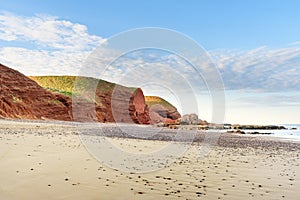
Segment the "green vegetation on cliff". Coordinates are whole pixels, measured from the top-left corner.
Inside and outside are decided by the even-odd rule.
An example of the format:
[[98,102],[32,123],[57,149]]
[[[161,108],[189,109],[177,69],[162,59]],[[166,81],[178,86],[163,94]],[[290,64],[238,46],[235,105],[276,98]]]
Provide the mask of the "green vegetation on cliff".
[[[35,81],[41,86],[44,88],[54,92],[58,92],[68,96],[72,96],[72,93],[85,90],[87,88],[95,86],[97,83],[97,90],[101,91],[110,92],[111,92],[116,85],[116,84],[106,81],[99,79],[91,78],[87,77],[65,76],[31,76],[30,78]],[[76,82],[76,88],[74,88],[75,80]]]
[[[30,78],[36,82],[41,86],[46,89],[54,92],[58,92],[65,95],[70,96],[75,92],[75,93],[80,91],[80,93],[85,92],[85,90],[95,86],[97,83],[97,91],[102,92],[106,92],[111,93],[117,84],[109,82],[104,80],[86,77],[66,76],[32,76],[28,77]],[[153,105],[157,104],[161,105],[165,108],[171,110],[176,109],[172,104],[162,98],[161,98],[157,96],[145,96],[146,105],[147,104],[149,108]],[[136,88],[130,88],[135,92]],[[76,82],[76,88],[74,88],[75,80]]]
[[172,105],[172,104],[160,97],[156,96],[145,96],[145,100],[147,105],[148,105],[149,108],[154,105],[157,104],[161,105],[162,106],[166,109],[176,109],[176,107]]

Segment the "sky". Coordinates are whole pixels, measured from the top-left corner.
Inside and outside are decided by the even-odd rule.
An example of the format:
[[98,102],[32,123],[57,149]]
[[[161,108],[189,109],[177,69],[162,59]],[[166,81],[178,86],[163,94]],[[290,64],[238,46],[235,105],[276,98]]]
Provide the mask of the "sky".
[[[127,30],[146,27],[158,27],[174,30],[191,38],[207,51],[211,59],[219,71],[224,84],[226,101],[225,107],[226,111],[224,122],[231,123],[256,124],[275,124],[300,123],[300,14],[299,10],[300,1],[294,0],[281,1],[277,0],[253,1],[241,1],[235,0],[185,1],[179,2],[167,0],[163,1],[67,1],[49,0],[42,1],[34,0],[23,1],[19,0],[0,1],[0,62],[27,75],[76,75],[80,71],[80,67],[97,46],[106,42],[113,36]],[[163,70],[162,63],[176,71],[188,64],[173,56],[162,53],[150,53],[156,56],[161,60],[150,58],[140,53],[120,59],[103,78],[113,81],[115,77],[124,75],[121,66],[127,66],[129,70],[133,65],[146,66],[150,63],[152,67]],[[212,117],[212,104],[210,96],[207,92],[202,91],[195,94],[201,103],[197,112],[200,118],[210,121]],[[158,91],[147,88],[143,88],[146,95],[160,95],[175,104],[182,111],[181,107],[175,96],[163,90]],[[186,78],[193,80],[192,72]],[[185,112],[193,112],[192,107]]]

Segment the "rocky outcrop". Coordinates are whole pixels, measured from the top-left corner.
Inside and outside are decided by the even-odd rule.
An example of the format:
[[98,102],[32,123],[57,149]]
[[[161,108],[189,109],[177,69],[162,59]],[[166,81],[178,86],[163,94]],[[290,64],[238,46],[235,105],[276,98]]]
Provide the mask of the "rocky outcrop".
[[[149,110],[146,104],[142,90],[138,88],[129,88],[110,83],[106,81],[83,77],[79,77],[79,82],[83,85],[91,85],[98,84],[96,91],[92,91],[90,95],[82,88],[77,89],[76,93],[71,96],[64,95],[65,91],[61,93],[51,91],[61,91],[61,88],[52,88],[46,87],[51,90],[47,90],[39,85],[34,81],[34,77],[29,78],[17,71],[0,64],[0,118],[39,119],[61,120],[70,121],[88,121],[111,122],[122,122],[131,123],[150,124]],[[72,80],[74,84],[75,77],[65,77],[62,78],[67,81]],[[56,77],[56,80],[60,81],[62,77]],[[66,94],[72,94],[69,90]]]
[[143,92],[140,88],[137,88],[134,92],[130,99],[129,108],[131,108],[130,111],[130,115],[134,121],[140,124],[149,124],[150,122],[149,109],[147,105],[146,106],[145,98]]
[[180,114],[174,106],[165,100],[159,97],[155,96],[147,96],[145,97],[146,101],[147,106],[148,104],[150,115],[151,123],[154,124],[161,123],[172,124],[176,124],[181,116]]
[[287,128],[283,126],[271,125],[243,125],[235,124],[231,126],[232,129],[247,130],[286,130]]
[[210,124],[207,121],[199,119],[197,114],[193,113],[191,114],[187,114],[183,115],[181,119],[180,120],[180,124],[183,125],[196,125],[207,126]]
[[187,114],[183,115],[180,121],[180,124],[183,125],[198,125],[199,122],[198,115],[197,115],[193,113],[194,114]]
[[226,132],[228,133],[232,133],[241,134],[245,134],[260,135],[270,135],[274,133],[266,132],[256,132],[258,131],[252,132],[247,132],[239,130],[230,130]]
[[111,104],[107,104],[111,107],[114,120],[117,122],[126,123],[131,123],[148,124],[150,123],[149,110],[145,102],[145,98],[141,89],[139,88],[128,88],[121,86],[117,85],[112,92],[111,97]]

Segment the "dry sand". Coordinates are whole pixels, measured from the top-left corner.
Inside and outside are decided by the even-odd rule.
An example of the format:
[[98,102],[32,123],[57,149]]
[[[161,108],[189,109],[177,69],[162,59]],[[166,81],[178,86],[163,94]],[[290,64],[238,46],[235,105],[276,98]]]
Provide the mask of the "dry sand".
[[[300,200],[300,153],[299,144],[295,144],[290,148],[288,143],[281,144],[276,138],[270,139],[258,138],[255,145],[251,145],[252,141],[244,137],[243,141],[249,141],[245,146],[245,142],[239,145],[239,139],[233,142],[228,134],[222,137],[220,145],[213,146],[207,157],[199,158],[199,149],[203,143],[194,143],[187,152],[174,163],[167,167],[151,173],[128,173],[109,168],[99,162],[88,153],[78,137],[76,126],[69,124],[25,123],[9,121],[0,121],[0,199],[7,200],[62,199],[66,200],[139,199],[227,199],[231,200],[250,199],[267,199],[274,200],[279,199]],[[110,138],[109,140],[117,146],[136,153],[150,152],[169,143],[166,141],[141,140],[126,138]],[[226,145],[226,138],[229,138],[227,144],[235,143],[235,145]]]

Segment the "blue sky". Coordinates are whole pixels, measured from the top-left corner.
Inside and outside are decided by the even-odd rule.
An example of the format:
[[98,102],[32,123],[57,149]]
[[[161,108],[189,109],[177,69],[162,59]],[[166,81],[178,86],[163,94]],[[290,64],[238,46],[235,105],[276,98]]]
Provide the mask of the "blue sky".
[[[0,62],[29,75],[64,74],[77,74],[78,65],[84,61],[89,54],[97,45],[113,35],[129,29],[144,27],[160,27],[176,30],[190,37],[208,51],[220,71],[226,90],[226,122],[239,123],[273,124],[286,123],[300,123],[300,79],[300,11],[300,1],[295,0],[283,1],[276,0],[262,1],[185,1],[179,2],[166,0],[162,1],[69,1],[48,0],[44,1],[32,0],[25,1],[17,0],[0,2]],[[211,111],[209,100],[205,100],[201,106],[200,117],[209,120]],[[171,101],[176,104],[175,100],[166,96]]]
[[1,10],[13,12],[15,14],[28,16],[39,13],[52,15],[68,20],[86,25],[89,29],[89,33],[102,36],[107,37],[132,28],[151,26],[169,28],[182,32],[193,38],[201,44],[207,49],[226,48],[250,49],[260,46],[281,47],[299,40],[300,25],[299,24],[300,13],[299,12],[300,2],[296,0],[283,1],[279,0],[252,1],[248,0],[245,1],[233,0],[224,1],[218,0],[184,1],[175,3],[171,0],[137,1],[115,1],[111,0],[103,1],[73,1],[47,0],[43,1],[35,0],[13,0],[9,1],[1,1],[0,6]]

